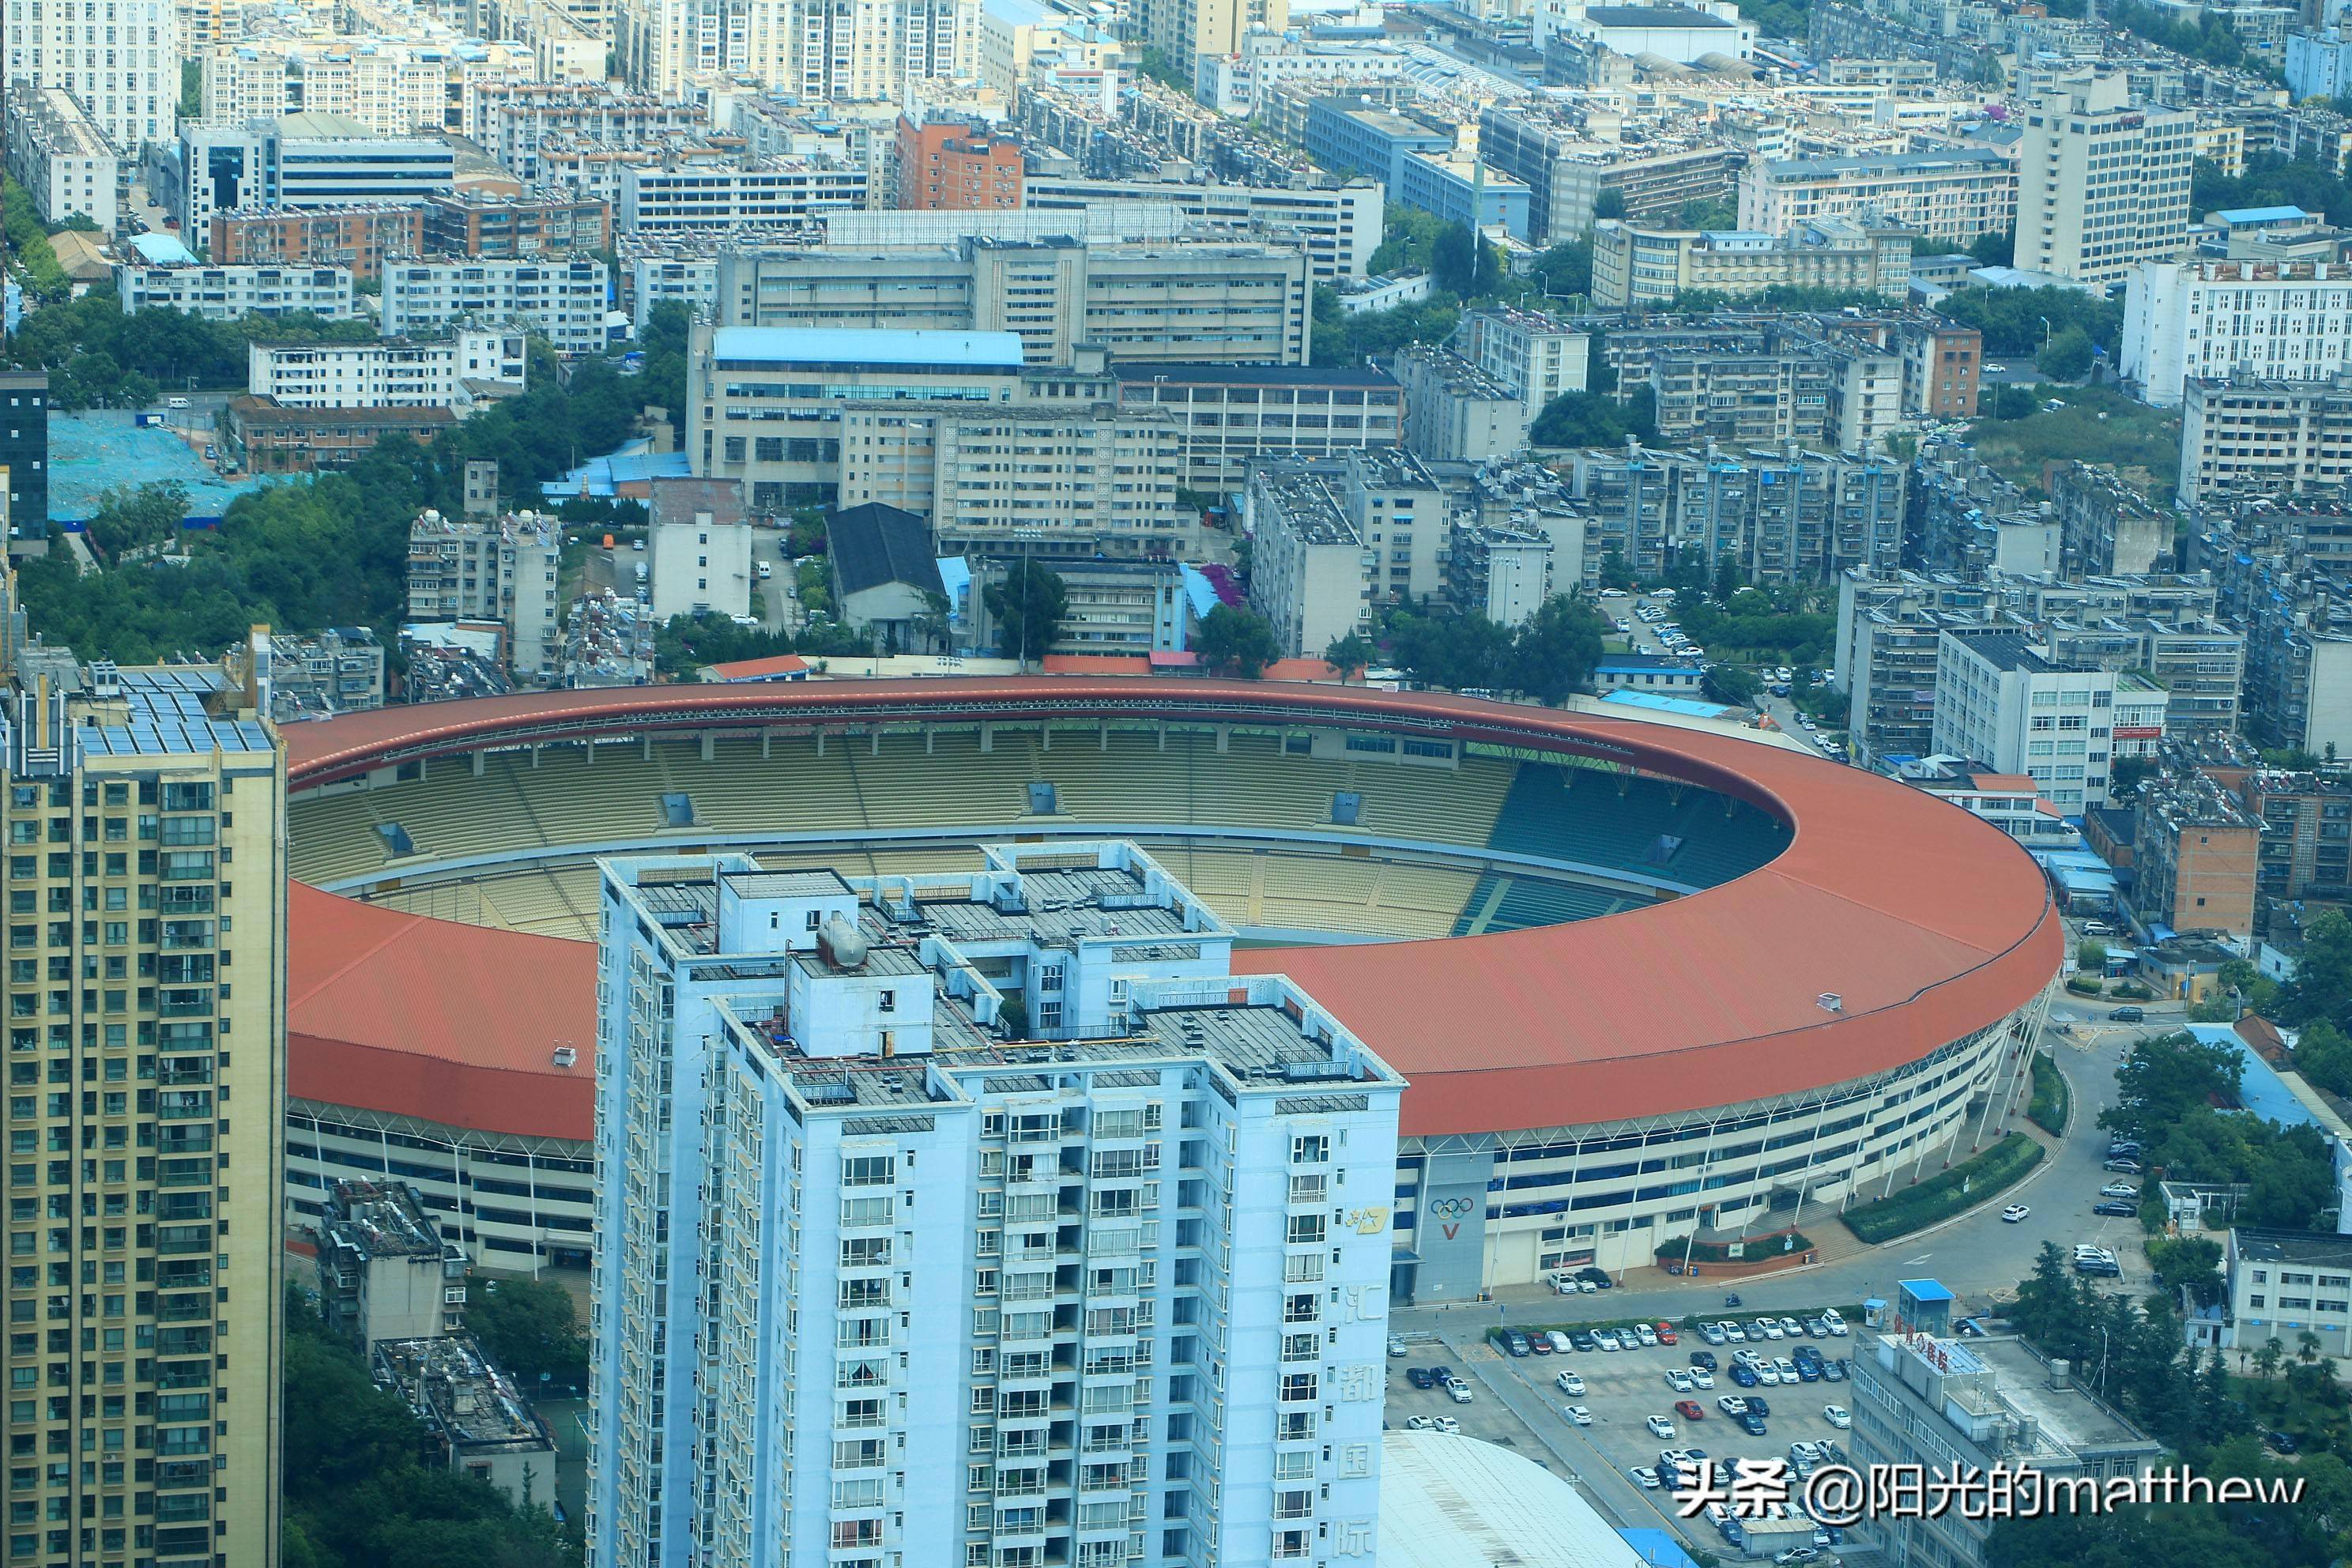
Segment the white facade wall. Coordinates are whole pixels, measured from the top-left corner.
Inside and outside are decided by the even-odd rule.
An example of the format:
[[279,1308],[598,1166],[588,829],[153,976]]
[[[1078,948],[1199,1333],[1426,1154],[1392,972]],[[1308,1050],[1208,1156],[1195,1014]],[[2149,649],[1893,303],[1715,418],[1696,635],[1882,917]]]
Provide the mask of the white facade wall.
[[706,612],[734,616],[750,615],[752,577],[752,529],[749,523],[721,523],[704,515],[688,521],[665,523],[650,528],[651,604],[656,619],[665,622],[676,616]]
[[2186,253],[2194,131],[2193,114],[2129,103],[2120,78],[2099,79],[2089,91],[2046,101],[2027,111],[2019,180],[2015,264],[2021,268],[2101,285],[2120,281],[2142,262],[2174,260]]
[[43,222],[56,225],[79,213],[111,234],[119,221],[118,190],[123,180],[122,162],[117,150],[73,96],[59,89],[17,88],[6,100],[6,160],[8,170],[26,189]]
[[2165,407],[2181,403],[2186,377],[2324,380],[2352,365],[2352,266],[2337,263],[2144,263],[2130,273],[2120,350],[2119,371],[2151,403]]
[[335,267],[238,265],[223,267],[155,267],[119,265],[115,268],[117,287],[125,312],[166,307],[214,321],[234,321],[250,313],[271,317],[306,310],[329,320],[349,320],[356,314],[353,274],[347,268]]
[[248,393],[274,398],[286,406],[331,408],[457,406],[468,399],[462,382],[472,380],[522,386],[525,376],[522,338],[508,334],[467,331],[448,342],[294,344],[254,343],[249,347]]
[[386,263],[383,282],[383,331],[389,337],[409,336],[469,319],[487,324],[519,325],[547,337],[559,353],[573,355],[602,353],[608,346],[604,321],[609,274],[604,262],[579,258],[565,262],[479,259]]
[[1974,642],[1946,632],[1939,640],[1933,734],[1935,750],[1987,763],[1996,773],[2032,775],[2042,795],[2068,816],[2107,803],[2117,677],[2115,672],[2004,667],[1979,651]]
[[11,5],[0,20],[5,33],[6,81],[12,86],[60,89],[74,95],[118,151],[128,153],[147,143],[168,142],[177,132],[182,54],[177,10],[173,0],[109,0],[103,18],[88,5],[51,3],[37,12],[30,5]]
[[2352,91],[2352,39],[2347,39],[2337,28],[2315,31],[2299,28],[2289,31],[2285,48],[2284,73],[2291,94],[2297,101],[2312,98],[2330,99]]
[[908,86],[929,79],[971,80],[979,74],[980,0],[619,0],[614,17],[621,74],[634,89],[675,100],[694,86],[747,77],[812,101],[899,100]]
[[772,168],[740,168],[698,166],[628,168],[618,174],[615,225],[625,230],[725,229],[745,225],[796,223],[825,212],[863,209],[867,202],[869,170],[800,164]]
[[718,263],[715,258],[639,257],[630,261],[631,312],[635,328],[642,332],[656,307],[668,300],[685,304],[695,315],[709,316],[716,310]]

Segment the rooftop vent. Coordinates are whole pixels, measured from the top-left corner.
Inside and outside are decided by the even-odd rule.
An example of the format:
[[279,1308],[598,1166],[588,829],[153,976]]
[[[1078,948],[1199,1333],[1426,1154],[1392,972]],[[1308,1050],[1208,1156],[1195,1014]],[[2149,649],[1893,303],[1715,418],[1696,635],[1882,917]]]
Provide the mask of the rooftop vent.
[[577,1061],[577,1052],[575,1047],[569,1046],[562,1046],[555,1048],[552,1053],[553,1066],[562,1068],[569,1068],[574,1067]]
[[1817,1004],[1824,1010],[1834,1013],[1843,1012],[1843,996],[1838,993],[1822,993],[1818,995]]

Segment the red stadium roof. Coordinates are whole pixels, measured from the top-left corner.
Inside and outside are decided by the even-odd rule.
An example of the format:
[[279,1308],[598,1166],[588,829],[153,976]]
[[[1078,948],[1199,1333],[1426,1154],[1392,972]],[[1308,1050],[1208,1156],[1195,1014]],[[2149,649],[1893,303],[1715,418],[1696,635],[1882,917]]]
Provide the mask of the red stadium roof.
[[[1618,760],[1738,796],[1794,823],[1790,847],[1767,867],[1703,893],[1598,920],[1459,939],[1245,952],[1236,967],[1292,974],[1412,1082],[1402,1112],[1406,1135],[1492,1132],[1687,1112],[1860,1079],[1915,1060],[2025,1005],[2058,970],[2064,937],[2038,868],[2000,830],[1944,801],[1850,767],[1709,731],[1423,693],[1198,679],[1081,679],[1026,677],[621,689],[389,709],[289,728],[289,777],[297,789],[414,757],[596,733],[924,718],[1145,717],[1399,730]],[[590,1136],[593,950],[349,905],[303,889],[290,930],[296,1094],[452,1123]],[[553,1069],[548,1050],[558,1038],[576,1043],[578,1066]],[[323,1042],[333,1047],[330,1069],[299,1059]],[[526,942],[533,953],[495,956],[497,944]]]

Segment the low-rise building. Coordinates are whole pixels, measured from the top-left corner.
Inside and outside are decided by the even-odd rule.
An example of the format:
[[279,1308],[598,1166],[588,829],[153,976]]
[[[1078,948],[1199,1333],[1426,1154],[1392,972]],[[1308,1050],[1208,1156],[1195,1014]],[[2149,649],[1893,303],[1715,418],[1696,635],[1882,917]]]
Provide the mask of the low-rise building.
[[287,406],[272,396],[241,395],[227,401],[223,433],[226,449],[248,473],[287,475],[347,467],[389,435],[404,436],[423,447],[457,423],[457,415],[447,406]]
[[743,483],[738,479],[660,477],[650,481],[648,529],[651,605],[656,621],[665,623],[677,616],[713,613],[732,616],[751,614],[753,581],[753,530],[746,507]]
[[416,205],[375,203],[300,209],[242,208],[215,212],[209,223],[209,260],[217,265],[300,265],[344,267],[361,282],[381,279],[385,260],[425,254],[425,211]]
[[2330,490],[2352,481],[2352,372],[2320,380],[2279,381],[2190,377],[2184,383],[2182,438],[2177,499],[2191,507],[2223,500]]
[[29,85],[20,78],[11,81],[5,99],[7,170],[26,192],[40,220],[57,226],[78,215],[110,234],[119,226],[120,191],[128,179],[121,153],[74,95],[59,87]]
[[230,322],[252,314],[270,318],[305,311],[325,320],[351,320],[356,315],[355,279],[349,268],[330,266],[238,265],[155,265],[125,261],[115,266],[116,286],[124,312],[166,308],[210,321]]
[[1503,380],[1451,351],[1419,342],[1401,348],[1388,364],[1403,395],[1405,447],[1427,462],[1479,461],[1514,456],[1526,447],[1533,417],[1522,398]]
[[365,343],[276,343],[255,341],[249,347],[248,392],[252,397],[273,399],[280,407],[320,409],[467,407],[483,395],[495,396],[522,389],[526,379],[525,341],[520,334],[467,330],[442,342],[387,341]]
[[271,717],[280,722],[382,708],[385,698],[385,654],[372,627],[330,627],[313,638],[276,633],[270,639]]
[[557,352],[570,356],[604,353],[609,345],[605,322],[609,288],[607,265],[584,256],[564,260],[478,258],[400,262],[386,267],[382,289],[382,327],[387,337],[411,337],[464,321],[490,326],[516,326],[545,337]]
[[1942,799],[1990,823],[2020,842],[2033,847],[2071,847],[2081,837],[2052,804],[2042,797],[2035,781],[2028,775],[2009,775],[1937,759],[1921,759],[1918,763],[1901,766],[1896,774],[1906,783]]
[[1022,205],[1024,164],[1021,144],[1014,138],[961,117],[911,119],[901,113],[896,126],[895,206],[909,210],[1018,210]]
[[[2150,1471],[2162,1456],[2162,1447],[2081,1383],[2068,1362],[2048,1358],[2013,1336],[1951,1338],[1948,1328],[1914,1329],[1898,1324],[1895,1331],[1863,1335],[1850,1362],[1854,1464],[1896,1468],[1882,1473],[1980,1474],[1999,1468],[2031,1468],[2059,1486],[2082,1479],[2095,1485]],[[1952,1510],[1886,1511],[1856,1530],[1890,1562],[1981,1568],[1993,1521]],[[1909,1303],[1913,1289],[1939,1296],[1948,1322],[1951,1292],[1924,1279],[1898,1285],[1898,1303]]]
[[429,1431],[440,1461],[452,1472],[488,1481],[519,1508],[547,1505],[553,1499],[556,1453],[551,1431],[514,1380],[490,1360],[470,1335],[462,1333],[432,1338],[384,1341],[373,1347],[372,1367],[379,1384],[397,1393]]
[[[1108,655],[1131,657],[1187,650],[1193,628],[1192,610],[1184,586],[1184,568],[1174,561],[1107,561],[1079,560],[1036,563],[1024,556],[1003,555],[976,561],[966,619],[971,647],[995,650],[1001,658],[1034,661],[1046,655]],[[1051,647],[1042,650],[1008,638],[985,603],[988,586],[1006,584],[1024,570],[1052,570],[1064,584],[1066,611]]]
[[2238,798],[2201,772],[2191,772],[2178,777],[2143,782],[2135,807],[2134,850],[2135,879],[2129,897],[2139,925],[2159,939],[2187,931],[2226,931],[2242,939],[2253,933],[2263,835],[2262,820],[2244,809]]
[[2287,1356],[2294,1357],[2304,1333],[2317,1337],[2321,1354],[2333,1357],[2352,1356],[2352,1235],[2238,1226],[2229,1230],[2221,1258],[2228,1306],[2221,1321],[2191,1320],[2192,1342],[2249,1353],[2275,1340]]
[[443,1238],[437,1223],[413,1188],[402,1184],[353,1179],[331,1184],[315,1233],[320,1306],[328,1329],[352,1341],[364,1355],[383,1341],[423,1340],[462,1331],[467,1261],[462,1249]]
[[835,509],[826,514],[826,563],[838,619],[853,629],[871,633],[887,653],[910,649],[924,639],[924,628],[938,620],[947,600],[930,530],[923,517],[893,506],[871,502]]
[[1932,152],[1878,153],[1752,163],[1738,177],[1739,228],[1784,235],[1806,221],[1822,217],[1871,218],[1962,248],[1983,234],[2012,230],[2018,218],[2019,171],[2011,155],[1990,149],[1959,148]]
[[1593,689],[1600,694],[1626,690],[1665,696],[1698,696],[1705,678],[1696,664],[1661,656],[1628,653],[1604,655],[1594,670]]
[[1705,291],[1746,298],[1776,288],[1805,288],[1903,300],[1910,285],[1909,231],[1831,217],[1809,219],[1788,234],[1656,227],[1603,219],[1594,225],[1591,292],[1594,304],[1610,310],[1660,305],[1680,294]]
[[614,205],[617,226],[624,231],[730,229],[748,225],[782,226],[803,222],[828,212],[862,209],[869,205],[871,171],[819,159],[777,158],[729,166],[674,162],[619,170]]
[[523,511],[505,517],[450,517],[427,510],[411,526],[406,589],[407,620],[417,623],[484,622],[504,628],[508,667],[526,679],[552,672],[560,640],[557,572],[562,541],[562,526],[552,516]]

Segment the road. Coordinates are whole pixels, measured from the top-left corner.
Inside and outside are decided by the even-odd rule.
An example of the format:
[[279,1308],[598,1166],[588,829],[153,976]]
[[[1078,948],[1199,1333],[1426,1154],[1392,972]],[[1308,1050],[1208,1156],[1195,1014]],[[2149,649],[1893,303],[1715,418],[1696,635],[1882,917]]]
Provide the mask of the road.
[[[788,531],[755,529],[753,534],[754,586],[763,599],[762,617],[765,629],[772,633],[798,631],[802,619],[789,555],[784,552],[789,537]],[[762,582],[757,576],[760,563],[768,564],[773,575]]]
[[[2107,1140],[2095,1120],[2115,1100],[2115,1073],[2130,1041],[2178,1026],[2178,1010],[2150,1005],[2146,1026],[2106,1026],[2104,1009],[2053,1008],[2053,1020],[2070,1024],[2067,1034],[2052,1029],[2043,1037],[2074,1090],[2074,1119],[2068,1139],[2002,1198],[2027,1204],[2032,1212],[2022,1224],[2003,1223],[1995,1204],[1930,1232],[1814,1268],[1739,1283],[1745,1309],[1780,1312],[1890,1297],[1895,1280],[1921,1277],[1938,1279],[1979,1311],[1994,1297],[2006,1298],[2029,1273],[2042,1243],[2093,1241],[2116,1248],[2125,1272],[2106,1288],[2131,1289],[2147,1279],[2137,1219],[2095,1217],[2088,1212],[2107,1175],[2101,1169]],[[1393,1308],[1391,1321],[1401,1331],[1426,1331],[1448,1337],[1475,1339],[1496,1322],[1545,1323],[1642,1315],[1672,1319],[1721,1308],[1723,1288],[1675,1284],[1654,1289],[1623,1289],[1568,1301],[1542,1287],[1508,1287],[1498,1302]]]

